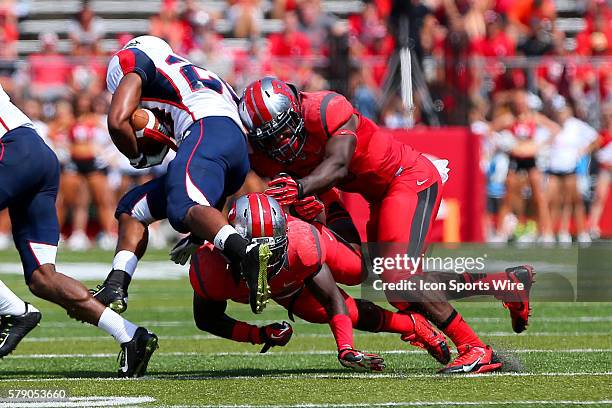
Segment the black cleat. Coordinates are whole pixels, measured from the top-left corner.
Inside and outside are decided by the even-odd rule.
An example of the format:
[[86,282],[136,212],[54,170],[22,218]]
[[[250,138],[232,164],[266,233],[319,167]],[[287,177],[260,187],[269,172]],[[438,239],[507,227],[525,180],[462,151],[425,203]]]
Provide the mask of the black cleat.
[[33,329],[37,326],[40,321],[42,316],[40,312],[31,310],[30,305],[26,302],[26,313],[19,316],[6,315],[1,317],[0,332],[0,358],[2,358],[13,352],[21,340]]
[[127,288],[131,279],[127,273],[118,270],[114,270],[109,275],[105,281],[94,289],[89,290],[93,297],[112,310],[119,314],[123,313],[127,310],[128,296]]
[[145,374],[149,360],[154,352],[158,347],[158,339],[155,334],[140,326],[136,331],[132,340],[121,344],[121,350],[118,356],[118,361],[121,363],[118,372],[119,377],[127,378],[136,377],[140,377]]
[[248,249],[245,257],[240,264],[240,272],[249,289],[249,302],[252,312],[258,314],[263,312],[270,298],[270,288],[268,284],[268,263],[271,253],[268,244],[251,244]]

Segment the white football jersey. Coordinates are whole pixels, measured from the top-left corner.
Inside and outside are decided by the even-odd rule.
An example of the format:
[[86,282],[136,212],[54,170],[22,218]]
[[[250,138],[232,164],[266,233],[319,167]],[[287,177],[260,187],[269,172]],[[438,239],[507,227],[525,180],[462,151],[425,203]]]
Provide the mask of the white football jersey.
[[21,126],[27,125],[28,126],[33,127],[32,122],[25,114],[10,101],[10,98],[0,85],[0,138],[11,130]]
[[141,105],[153,111],[164,125],[173,130],[177,144],[180,144],[187,129],[197,120],[210,116],[222,116],[229,117],[244,131],[237,109],[238,98],[232,88],[215,73],[194,65],[186,59],[173,53],[171,47],[162,39],[152,36],[140,36],[132,40],[110,60],[107,72],[107,87],[110,92],[114,93],[124,75],[131,72],[137,73],[143,81],[141,101]]

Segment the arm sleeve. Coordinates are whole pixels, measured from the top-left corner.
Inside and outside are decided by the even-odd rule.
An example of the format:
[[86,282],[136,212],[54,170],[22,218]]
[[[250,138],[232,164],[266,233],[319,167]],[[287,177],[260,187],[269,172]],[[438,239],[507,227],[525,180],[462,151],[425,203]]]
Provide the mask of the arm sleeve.
[[289,231],[288,235],[289,241],[288,257],[290,266],[292,270],[299,271],[302,278],[312,275],[320,270],[326,259],[326,248],[320,237],[319,233],[314,226],[300,220],[294,220],[289,223]]
[[253,344],[262,344],[262,340],[260,335],[260,331],[258,327],[232,318],[225,313],[227,305],[227,301],[211,301],[203,299],[195,294],[193,308],[194,318],[196,325],[199,329],[220,337],[239,342],[249,342]]
[[336,132],[351,118],[355,111],[354,107],[352,105],[345,97],[335,93],[328,93],[323,99],[321,103],[321,120],[324,129],[328,137],[333,137]]
[[149,85],[155,78],[157,72],[154,62],[142,51],[136,48],[128,48],[120,51],[114,55],[109,63],[107,74],[107,87],[110,93],[114,93],[122,78],[127,74],[133,72],[137,73],[141,78],[143,82],[143,87]]

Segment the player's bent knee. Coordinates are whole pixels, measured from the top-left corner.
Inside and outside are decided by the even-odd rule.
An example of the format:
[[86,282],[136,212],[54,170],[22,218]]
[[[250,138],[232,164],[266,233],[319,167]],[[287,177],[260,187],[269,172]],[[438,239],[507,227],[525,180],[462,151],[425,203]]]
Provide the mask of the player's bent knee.
[[134,219],[147,226],[154,222],[155,220],[149,208],[147,201],[146,196],[134,203],[129,197],[125,196],[119,201],[115,214],[115,218],[120,222],[127,217]]
[[31,292],[35,295],[39,297],[43,297],[48,291],[52,284],[56,274],[55,264],[43,264],[33,272],[29,280],[28,285]]
[[170,202],[168,202],[167,212],[168,220],[171,225],[177,232],[184,233],[189,233],[190,231],[187,224],[187,219],[192,208],[198,204],[193,203],[189,206],[181,205],[176,205]]

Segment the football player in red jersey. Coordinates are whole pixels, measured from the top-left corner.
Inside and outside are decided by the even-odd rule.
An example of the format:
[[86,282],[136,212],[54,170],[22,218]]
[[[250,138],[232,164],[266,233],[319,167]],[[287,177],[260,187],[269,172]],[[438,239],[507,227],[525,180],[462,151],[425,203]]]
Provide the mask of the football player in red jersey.
[[[381,308],[368,301],[352,298],[339,288],[334,280],[335,273],[328,265],[338,256],[350,256],[351,251],[340,253],[330,245],[332,234],[324,236],[312,225],[290,216],[288,221],[277,201],[261,193],[253,193],[241,197],[235,202],[229,215],[229,222],[246,238],[268,243],[272,251],[267,277],[272,299],[287,309],[291,318],[295,315],[309,322],[329,324],[336,340],[339,360],[346,367],[379,371],[384,367],[382,358],[374,354],[363,353],[353,348],[353,328],[373,332],[386,331],[400,334],[402,339],[414,345],[427,349],[430,354],[443,364],[449,362],[450,356],[444,336],[433,329],[427,320],[417,313],[402,314],[394,313]],[[203,330],[228,339],[256,344],[265,344],[264,349],[273,346],[285,346],[292,334],[291,326],[285,322],[259,327],[234,320],[225,314],[228,300],[244,303],[248,301],[248,287],[237,276],[221,253],[209,244],[200,248],[192,258],[189,277],[194,290],[194,318],[198,327]],[[352,251],[353,256],[360,264],[360,256]]]
[[[261,176],[271,178],[267,192],[283,205],[298,203],[310,195],[324,193],[334,186],[344,191],[360,193],[370,204],[371,212],[368,224],[368,241],[407,245],[401,252],[416,260],[421,255],[441,200],[442,185],[447,169],[438,170],[437,166],[419,152],[379,130],[375,123],[361,115],[345,97],[333,92],[301,92],[291,85],[274,78],[267,77],[247,85],[240,102],[239,111],[253,150],[250,156],[251,166]],[[414,307],[421,311],[441,329],[457,346],[460,356],[441,372],[485,372],[499,369],[502,364],[495,359],[492,349],[483,342],[440,293],[423,291],[420,303],[406,299],[391,299],[391,303],[402,312]],[[517,328],[526,326],[529,313],[528,299],[523,294],[517,302],[506,302]],[[533,274],[532,269],[524,268],[480,277],[484,281],[499,279],[524,281],[530,286]],[[412,271],[401,273],[394,272],[381,275],[386,282],[396,282],[412,279]],[[417,279],[433,279],[427,275]]]

